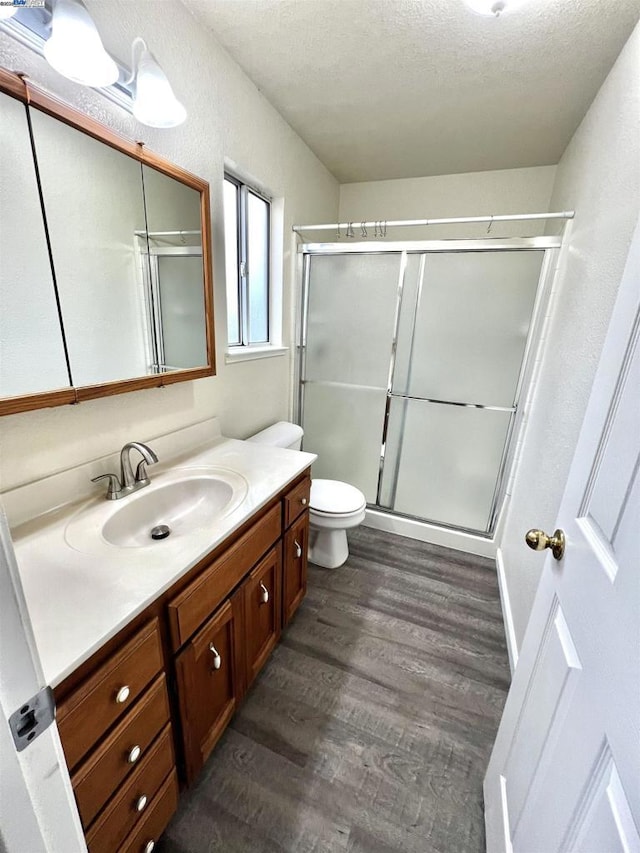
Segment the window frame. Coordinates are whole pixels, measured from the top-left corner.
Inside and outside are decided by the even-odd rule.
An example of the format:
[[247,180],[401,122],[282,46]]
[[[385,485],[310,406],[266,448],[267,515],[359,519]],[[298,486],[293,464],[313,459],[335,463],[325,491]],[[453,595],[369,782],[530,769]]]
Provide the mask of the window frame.
[[[236,186],[236,249],[237,253],[236,280],[238,307],[238,327],[239,341],[233,342],[229,341],[228,313],[227,311],[227,340],[228,352],[235,355],[273,348],[272,300],[272,198],[262,191],[231,172],[225,170],[223,180]],[[248,207],[249,193],[266,203],[267,224],[266,305],[267,340],[250,342],[250,280],[251,260],[249,256],[249,226]]]

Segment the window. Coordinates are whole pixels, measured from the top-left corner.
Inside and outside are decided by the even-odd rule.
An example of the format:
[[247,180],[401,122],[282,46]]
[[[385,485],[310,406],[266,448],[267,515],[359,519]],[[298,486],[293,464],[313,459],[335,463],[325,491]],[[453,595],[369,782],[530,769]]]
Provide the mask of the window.
[[270,343],[270,200],[231,175],[226,174],[224,180],[224,217],[226,264],[228,342],[230,347],[241,347],[264,346]]

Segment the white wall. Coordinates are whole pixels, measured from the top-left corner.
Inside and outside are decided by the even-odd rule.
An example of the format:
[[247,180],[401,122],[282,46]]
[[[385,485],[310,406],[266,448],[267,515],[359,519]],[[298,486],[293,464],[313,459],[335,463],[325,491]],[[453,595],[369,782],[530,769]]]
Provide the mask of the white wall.
[[575,208],[576,213],[561,256],[546,341],[536,388],[529,406],[522,445],[499,542],[517,642],[521,644],[544,559],[526,548],[522,536],[532,526],[552,532],[603,342],[640,208],[640,25],[634,31],[558,164],[551,204],[552,208]]
[[[556,166],[538,167],[347,184],[340,187],[340,221],[410,219],[486,215],[502,213],[528,213],[548,211]],[[386,240],[417,239],[436,239],[461,236],[476,237],[487,237],[487,224],[482,225],[438,226],[388,229]],[[531,236],[544,233],[544,225],[523,222],[492,225],[489,236]],[[327,241],[334,240],[335,235],[315,231],[314,237]],[[373,231],[369,229],[369,239],[373,239]],[[361,235],[357,229],[356,239]]]
[[0,464],[3,490],[110,452],[133,438],[143,440],[218,414],[227,435],[243,436],[289,414],[290,356],[225,365],[224,352],[226,338],[222,204],[222,182],[225,156],[284,200],[284,343],[290,343],[288,319],[292,311],[291,249],[290,228],[295,221],[334,221],[338,210],[338,183],[218,44],[213,35],[176,0],[159,3],[100,2],[87,3],[108,50],[128,63],[132,38],[143,36],[170,78],[178,97],[184,102],[189,114],[186,124],[171,130],[154,130],[140,125],[128,114],[90,90],[65,80],[34,54],[0,33],[0,66],[28,73],[35,81],[90,115],[209,181],[212,201],[216,327],[218,376],[75,405],[0,418]]

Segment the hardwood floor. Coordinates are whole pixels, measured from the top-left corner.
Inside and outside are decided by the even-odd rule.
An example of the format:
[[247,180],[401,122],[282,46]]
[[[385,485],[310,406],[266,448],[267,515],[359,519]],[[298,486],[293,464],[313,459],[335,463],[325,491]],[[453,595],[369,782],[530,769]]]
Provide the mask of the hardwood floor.
[[350,532],[350,558],[344,567],[330,572],[310,565],[307,598],[206,766],[197,785],[182,797],[180,808],[157,849],[165,853],[334,853],[480,853],[485,850],[481,784],[508,687],[509,672],[494,564],[490,561],[362,527]]

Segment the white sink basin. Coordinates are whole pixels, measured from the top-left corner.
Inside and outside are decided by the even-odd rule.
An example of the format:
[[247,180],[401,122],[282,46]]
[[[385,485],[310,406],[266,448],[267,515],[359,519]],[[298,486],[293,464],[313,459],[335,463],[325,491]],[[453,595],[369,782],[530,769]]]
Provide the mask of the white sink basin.
[[[236,509],[245,498],[248,490],[247,480],[239,474],[225,468],[197,468],[177,468],[156,476],[148,486],[117,501],[93,501],[68,522],[65,532],[65,539],[70,546],[78,550],[91,552],[102,551],[106,548],[161,548],[163,543],[185,538],[206,528]],[[169,535],[162,539],[154,539],[151,535],[152,529],[161,525],[168,527]]]

